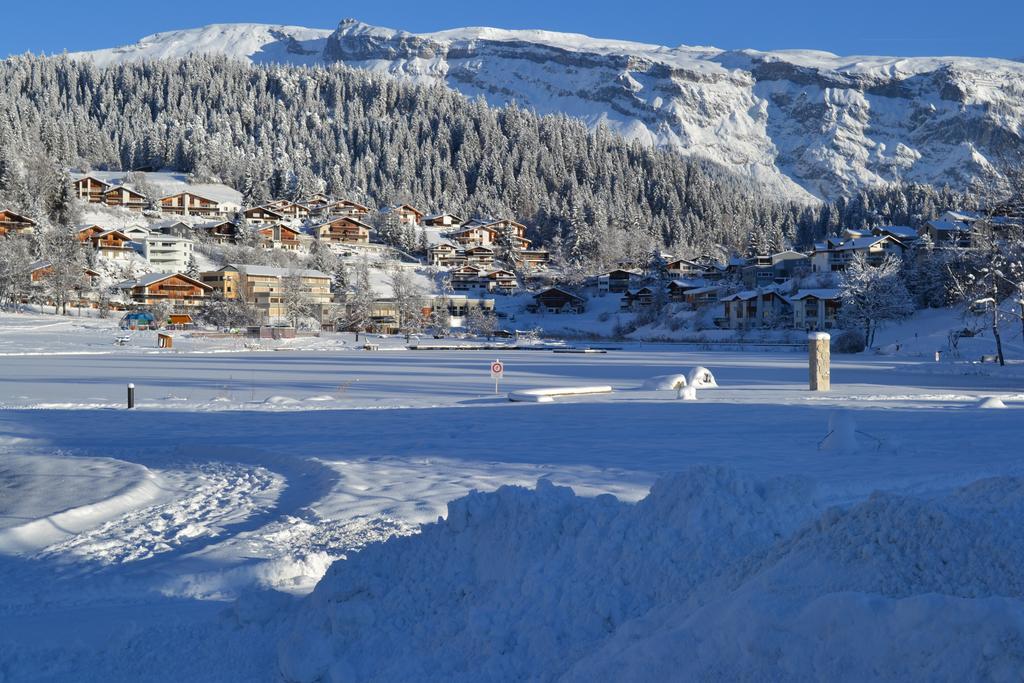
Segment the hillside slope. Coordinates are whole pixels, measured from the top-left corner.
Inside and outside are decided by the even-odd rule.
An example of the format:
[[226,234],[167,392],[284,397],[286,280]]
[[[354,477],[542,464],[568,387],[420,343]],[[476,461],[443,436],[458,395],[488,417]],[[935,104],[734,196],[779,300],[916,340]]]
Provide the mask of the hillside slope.
[[542,113],[560,112],[584,119],[592,126],[603,123],[629,137],[714,160],[791,198],[830,197],[897,180],[961,187],[988,170],[1001,149],[1021,147],[1024,127],[1024,64],[1008,60],[946,57],[923,58],[843,57],[816,51],[724,51],[710,47],[668,47],[543,31],[469,28],[416,35],[346,19],[335,31],[275,25],[243,24],[218,25],[151,35],[134,45],[71,55],[100,65],[201,53],[225,54],[258,63],[339,64],[423,82],[440,82],[471,97],[481,96],[494,106],[513,101]]

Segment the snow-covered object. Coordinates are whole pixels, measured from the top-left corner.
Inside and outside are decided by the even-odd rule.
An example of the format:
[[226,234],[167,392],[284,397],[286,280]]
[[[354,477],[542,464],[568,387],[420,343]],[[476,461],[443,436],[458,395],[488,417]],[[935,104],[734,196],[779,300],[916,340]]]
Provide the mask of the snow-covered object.
[[561,387],[528,389],[510,392],[508,396],[509,400],[515,402],[552,402],[555,398],[566,397],[573,397],[609,393],[613,391],[612,387],[607,385]]
[[698,366],[691,369],[687,377],[687,385],[694,388],[717,388],[718,386],[714,376],[706,367]]
[[848,453],[856,452],[859,448],[856,421],[851,411],[847,410],[836,410],[829,415],[828,424],[828,431],[820,446],[820,450]]
[[450,505],[448,519],[425,527],[422,534],[377,545],[334,565],[293,617],[293,631],[280,648],[280,667],[287,681],[396,680],[1012,680],[1024,667],[1024,536],[1006,533],[1024,513],[1024,479],[986,479],[939,498],[878,494],[848,509],[817,509],[810,486],[798,479],[778,479],[757,483],[726,470],[702,468],[660,480],[640,504],[623,504],[608,495],[588,500],[541,481],[535,491],[506,487],[492,494],[474,493]]
[[223,54],[260,63],[324,64],[336,63],[427,84],[443,84],[470,97],[483,97],[492,105],[515,103],[543,114],[560,112],[580,117],[593,126],[604,124],[632,139],[670,147],[711,160],[764,183],[768,190],[793,198],[834,197],[897,180],[964,187],[991,168],[1006,140],[1018,140],[1024,117],[1024,64],[1008,60],[952,57],[845,57],[813,50],[758,51],[686,46],[671,47],[537,30],[515,31],[487,28],[464,28],[419,35],[345,20],[334,31],[278,25],[221,24],[148,36],[134,45],[70,55],[106,64],[197,54]]
[[991,397],[985,397],[978,401],[977,407],[981,409],[1004,409],[1008,406],[998,397],[993,396]]
[[644,381],[641,388],[645,390],[658,391],[677,390],[687,385],[686,375],[681,374],[671,374],[667,375],[661,375],[653,377]]
[[677,399],[683,400],[696,401],[697,397],[696,386],[681,386],[677,392]]

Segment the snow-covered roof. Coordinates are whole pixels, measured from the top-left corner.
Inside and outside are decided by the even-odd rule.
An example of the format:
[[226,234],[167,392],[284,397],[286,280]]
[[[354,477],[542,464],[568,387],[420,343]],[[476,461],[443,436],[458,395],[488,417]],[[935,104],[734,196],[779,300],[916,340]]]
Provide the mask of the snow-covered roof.
[[683,288],[687,288],[693,290],[700,288],[705,287],[706,283],[705,279],[686,280],[688,279],[674,279],[668,284]]
[[835,251],[860,250],[867,249],[883,241],[890,240],[898,244],[903,245],[896,238],[885,235],[874,236],[852,239],[845,242],[833,249]]
[[936,219],[928,223],[928,225],[938,232],[969,232],[970,228],[968,224],[964,222],[947,220],[945,219]]
[[721,301],[728,301],[741,300],[743,301],[755,299],[759,297],[773,294],[781,297],[782,296],[777,286],[772,285],[763,288],[754,290],[744,290],[722,298]]
[[794,295],[787,297],[792,300],[800,300],[808,298],[835,300],[840,297],[839,290],[834,288],[820,288],[816,289],[802,289],[797,291]]
[[159,272],[140,276],[139,278],[122,281],[115,286],[119,289],[130,289],[139,286],[145,287],[175,276],[183,278],[207,289],[211,289],[211,287],[200,281],[185,274],[173,272]]
[[698,287],[690,290],[685,293],[694,295],[705,294],[711,294],[716,293],[721,290],[722,287],[718,285],[705,285],[707,286]]
[[917,229],[907,226],[880,226],[874,230],[890,235],[899,239],[915,239],[918,235]]
[[320,271],[311,269],[294,269],[248,264],[228,264],[219,270],[234,270],[247,275],[271,277],[286,277],[297,275],[304,277],[319,278],[329,278],[330,276]]

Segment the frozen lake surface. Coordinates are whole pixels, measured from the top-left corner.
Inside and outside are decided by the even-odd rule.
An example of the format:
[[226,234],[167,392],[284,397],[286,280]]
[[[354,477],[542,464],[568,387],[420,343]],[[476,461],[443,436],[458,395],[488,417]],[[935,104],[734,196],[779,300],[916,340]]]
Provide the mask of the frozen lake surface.
[[[658,478],[699,466],[723,466],[755,481],[790,474],[814,482],[814,508],[860,505],[875,490],[930,499],[982,478],[1020,475],[1024,383],[1020,378],[965,374],[913,359],[836,356],[830,394],[808,393],[806,355],[796,352],[693,352],[647,344],[599,355],[554,354],[548,351],[355,351],[351,339],[320,340],[309,350],[215,353],[226,349],[184,347],[182,353],[151,353],[142,348],[111,350],[102,329],[92,355],[87,342],[67,343],[65,354],[0,355],[0,671],[12,680],[278,680],[279,648],[292,631],[276,616],[292,612],[337,558],[446,515],[446,503],[471,491],[548,480],[586,497],[610,492],[625,502],[643,499]],[[698,402],[676,400],[674,392],[639,389],[652,376],[682,373],[699,364],[711,368],[721,388],[699,391]],[[506,391],[575,385],[611,385],[614,393],[526,405],[507,402]],[[820,449],[837,409],[852,423],[852,442],[831,450]],[[498,397],[488,365],[498,356],[506,365]],[[1007,410],[982,410],[976,406],[984,396],[1001,396]],[[123,410],[126,383],[137,385],[138,410]]]

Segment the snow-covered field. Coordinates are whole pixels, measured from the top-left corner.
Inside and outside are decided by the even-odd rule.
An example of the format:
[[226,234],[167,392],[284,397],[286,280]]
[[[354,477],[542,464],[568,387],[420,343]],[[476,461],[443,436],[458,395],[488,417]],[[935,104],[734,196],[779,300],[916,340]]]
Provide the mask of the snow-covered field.
[[[805,355],[798,352],[694,352],[667,345],[635,344],[603,354],[556,354],[549,351],[410,351],[391,338],[376,352],[359,350],[349,334],[267,343],[256,351],[235,340],[176,337],[174,352],[158,352],[145,332],[115,348],[111,321],[6,314],[0,320],[0,680],[498,680],[537,679],[864,680],[1013,680],[1024,664],[1024,545],[1017,530],[1024,499],[1019,449],[1024,386],[1018,366],[977,374],[969,364],[937,363],[917,351],[887,356],[834,356],[831,393],[809,394]],[[712,369],[720,388],[699,391],[696,403],[639,387],[652,376],[683,372],[698,364]],[[614,393],[538,404],[510,404],[507,390],[609,384]],[[487,366],[498,355],[507,368],[497,397]],[[137,385],[138,409],[122,409],[127,382]],[[1007,409],[982,410],[980,400],[998,395]]]

